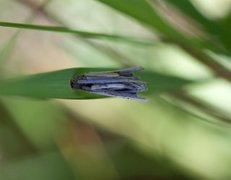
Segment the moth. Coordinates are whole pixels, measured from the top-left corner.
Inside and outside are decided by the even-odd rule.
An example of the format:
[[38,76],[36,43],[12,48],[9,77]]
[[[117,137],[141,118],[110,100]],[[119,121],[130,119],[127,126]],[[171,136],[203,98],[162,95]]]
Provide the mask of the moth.
[[91,93],[108,96],[119,97],[123,98],[143,101],[147,101],[149,99],[141,97],[140,97],[136,94],[143,92],[147,90],[147,86],[146,83],[140,80],[136,77],[134,76],[133,72],[142,70],[144,68],[138,67],[132,67],[125,69],[112,71],[98,72],[92,72],[81,75],[75,76],[71,79],[70,84],[72,89],[78,89]]

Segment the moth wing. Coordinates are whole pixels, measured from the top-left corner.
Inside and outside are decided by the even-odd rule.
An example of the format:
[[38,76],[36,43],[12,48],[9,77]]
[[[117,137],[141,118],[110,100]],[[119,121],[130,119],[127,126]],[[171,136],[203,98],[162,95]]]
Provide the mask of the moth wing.
[[89,91],[89,92],[100,95],[115,97],[119,97],[129,99],[137,100],[147,102],[148,100],[147,98],[137,97],[136,94],[130,93],[124,93],[108,90],[105,90],[101,91]]
[[130,68],[123,69],[119,70],[111,71],[98,72],[94,72],[88,73],[88,75],[93,76],[101,76],[112,77],[116,77],[120,75],[132,75],[132,72],[137,71],[143,70],[143,68],[141,67],[132,67]]
[[113,72],[131,72],[143,70],[143,68],[138,66],[134,67],[132,67],[128,68],[115,71]]

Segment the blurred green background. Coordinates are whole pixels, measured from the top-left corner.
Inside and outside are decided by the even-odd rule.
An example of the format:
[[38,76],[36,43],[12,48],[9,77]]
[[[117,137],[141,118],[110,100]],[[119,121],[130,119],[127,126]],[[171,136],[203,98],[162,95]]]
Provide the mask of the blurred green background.
[[[110,179],[231,179],[230,167],[231,163],[231,47],[231,0],[214,0],[97,0],[0,0],[0,22],[11,22],[52,26],[59,26],[82,31],[118,35],[121,39],[79,37],[70,33],[62,34],[54,32],[46,32],[0,27],[0,67],[1,79],[33,74],[75,67],[108,67],[117,68],[133,66],[141,66],[148,71],[182,79],[191,82],[186,84],[168,79],[159,79],[151,75],[147,78],[151,80],[156,79],[152,84],[147,84],[154,89],[162,89],[162,92],[148,93],[149,103],[139,102],[116,98],[89,100],[37,99],[14,96],[0,96],[0,180],[35,180]],[[129,41],[122,37],[131,37],[139,40],[152,42],[144,44]],[[175,88],[169,90],[168,85]]]

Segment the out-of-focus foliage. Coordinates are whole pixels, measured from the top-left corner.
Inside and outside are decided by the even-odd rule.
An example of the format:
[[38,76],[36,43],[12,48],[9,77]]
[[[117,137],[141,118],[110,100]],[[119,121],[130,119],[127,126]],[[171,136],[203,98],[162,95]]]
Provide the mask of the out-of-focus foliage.
[[[166,179],[230,179],[231,147],[231,88],[230,84],[231,76],[230,50],[231,42],[229,33],[231,0],[212,1],[192,0],[116,0],[18,0],[10,1],[0,0],[0,25],[8,27],[0,27],[0,71],[1,75],[0,92],[0,178],[5,180],[28,179]],[[121,68],[125,66],[142,66],[145,70],[136,74],[142,79],[148,82],[149,90],[144,94],[150,101],[146,103],[114,98],[88,99],[100,97],[85,93],[73,92],[69,86],[69,81],[74,74],[96,70]],[[66,98],[67,100],[60,100],[52,98]],[[9,82],[4,80],[10,78],[14,79]],[[75,100],[68,100],[69,98],[78,98]]]

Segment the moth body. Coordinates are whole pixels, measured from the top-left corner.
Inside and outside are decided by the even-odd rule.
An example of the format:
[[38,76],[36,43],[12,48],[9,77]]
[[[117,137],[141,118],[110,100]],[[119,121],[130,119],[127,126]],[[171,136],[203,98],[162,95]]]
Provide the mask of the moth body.
[[112,96],[125,98],[130,99],[145,101],[147,101],[147,99],[145,98],[139,97],[138,98],[137,93],[143,92],[147,90],[147,87],[145,82],[141,81],[136,77],[134,76],[133,72],[136,71],[143,69],[139,67],[133,67],[131,68],[116,71],[96,72],[92,72],[81,75],[74,77],[71,81],[71,85],[72,89],[78,89],[86,91],[90,93],[91,93],[108,96]]

